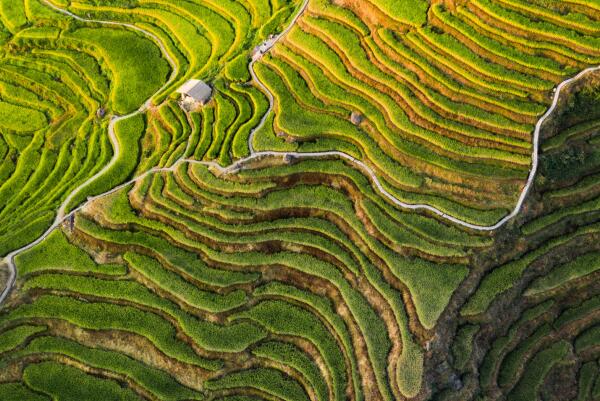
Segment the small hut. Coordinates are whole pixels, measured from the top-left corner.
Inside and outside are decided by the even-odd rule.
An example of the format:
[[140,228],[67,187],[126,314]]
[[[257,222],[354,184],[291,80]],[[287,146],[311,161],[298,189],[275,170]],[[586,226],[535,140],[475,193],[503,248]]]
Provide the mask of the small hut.
[[104,107],[100,107],[97,111],[96,114],[97,118],[101,119],[105,117],[106,113],[106,109]]
[[350,119],[353,124],[358,126],[359,125],[361,124],[364,119],[364,118],[360,113],[356,112],[352,112],[351,115]]
[[201,80],[192,79],[188,81],[177,90],[177,93],[181,94],[181,104],[188,109],[192,109],[198,106],[204,106],[211,98],[212,92],[212,88]]

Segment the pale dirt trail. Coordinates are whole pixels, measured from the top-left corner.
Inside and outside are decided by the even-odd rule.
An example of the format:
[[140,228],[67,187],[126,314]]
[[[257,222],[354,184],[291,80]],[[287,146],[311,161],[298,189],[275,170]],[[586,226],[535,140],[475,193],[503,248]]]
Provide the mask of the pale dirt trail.
[[43,0],[47,5],[59,12],[81,21],[126,27],[137,31],[151,38],[159,47],[161,51],[173,68],[170,79],[136,111],[128,115],[112,117],[108,130],[114,153],[110,163],[71,192],[58,209],[55,221],[45,233],[33,242],[5,256],[4,261],[9,270],[9,279],[6,287],[0,295],[0,305],[4,301],[14,286],[16,279],[15,256],[33,247],[42,241],[66,219],[94,200],[115,192],[151,174],[161,172],[174,171],[181,163],[199,164],[214,168],[222,174],[232,174],[242,169],[247,162],[266,157],[274,157],[302,159],[335,158],[344,159],[367,175],[380,193],[393,204],[401,208],[411,210],[426,210],[450,222],[473,230],[489,232],[496,230],[515,217],[521,210],[527,196],[533,185],[539,164],[539,145],[541,128],[557,107],[563,89],[571,83],[592,72],[600,70],[600,66],[587,68],[577,75],[560,83],[556,89],[551,107],[546,112],[537,122],[533,135],[532,165],[526,183],[512,212],[493,225],[489,226],[476,225],[454,217],[428,204],[411,204],[403,202],[395,197],[385,189],[372,168],[362,161],[341,151],[305,152],[254,151],[253,139],[256,132],[263,127],[274,108],[274,96],[256,74],[254,70],[255,63],[289,32],[307,8],[309,0],[305,0],[299,10],[285,30],[275,37],[264,42],[264,51],[253,58],[249,65],[249,71],[254,82],[269,98],[269,107],[259,123],[250,133],[248,143],[250,155],[225,167],[216,163],[182,158],[178,160],[170,167],[152,169],[106,192],[90,198],[84,203],[65,215],[66,208],[70,202],[83,188],[106,172],[117,160],[121,150],[113,128],[117,122],[144,112],[148,109],[154,96],[159,93],[173,81],[178,73],[177,65],[160,39],[153,34],[132,24],[110,21],[101,21],[82,18],[53,4],[48,0]]

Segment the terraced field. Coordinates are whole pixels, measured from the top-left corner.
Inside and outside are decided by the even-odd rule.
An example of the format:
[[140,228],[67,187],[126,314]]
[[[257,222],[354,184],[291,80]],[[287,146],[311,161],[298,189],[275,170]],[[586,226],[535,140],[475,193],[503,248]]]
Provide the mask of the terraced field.
[[[600,180],[600,4],[595,0],[447,0],[443,1],[317,0],[0,0],[0,257],[0,304],[0,400],[208,400],[231,401],[282,400],[594,400],[600,398],[599,359]],[[202,79],[214,88],[210,103],[190,112],[179,106],[176,90],[189,79]]]

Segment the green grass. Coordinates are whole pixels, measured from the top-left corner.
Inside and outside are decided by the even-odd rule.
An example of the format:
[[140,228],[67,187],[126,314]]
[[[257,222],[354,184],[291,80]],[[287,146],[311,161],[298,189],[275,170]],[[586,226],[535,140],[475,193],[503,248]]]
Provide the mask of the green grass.
[[579,353],[586,350],[587,348],[596,347],[600,344],[600,326],[595,326],[588,329],[582,333],[578,336],[574,343],[576,352]]
[[584,401],[588,400],[592,398],[591,392],[594,385],[595,380],[598,375],[598,366],[596,362],[592,361],[584,364],[579,371],[578,384],[578,392],[577,396],[576,401]]
[[462,316],[478,315],[485,312],[495,298],[512,287],[517,280],[521,278],[526,269],[533,263],[552,249],[569,243],[569,242],[598,230],[598,226],[594,225],[588,225],[580,228],[576,231],[543,243],[536,249],[512,261],[497,267],[484,277],[476,291],[469,299],[461,311]]
[[511,401],[528,401],[537,399],[540,386],[548,373],[556,365],[561,364],[568,355],[571,347],[569,343],[565,341],[560,341],[536,354],[534,358],[529,362],[523,375],[517,386],[510,392],[507,399]]
[[255,348],[252,352],[256,356],[276,361],[284,365],[295,369],[301,373],[314,390],[318,400],[323,401],[327,400],[328,394],[327,385],[321,373],[313,360],[293,345],[286,343],[272,341],[264,343]]
[[45,115],[39,111],[22,107],[20,106],[5,102],[0,102],[0,128],[11,131],[26,132],[36,131],[45,127],[47,123],[47,119]]
[[579,304],[568,308],[563,311],[562,312],[555,321],[554,325],[558,328],[561,328],[574,322],[585,318],[589,314],[600,307],[600,296],[596,295],[585,300]]
[[147,278],[151,282],[186,302],[187,304],[206,311],[217,313],[233,309],[245,304],[247,300],[246,294],[243,290],[232,291],[226,295],[222,295],[198,289],[180,276],[165,269],[154,259],[141,255],[133,253],[126,253],[123,257],[131,267]]
[[448,303],[450,298],[456,289],[464,279],[468,273],[468,268],[464,266],[438,265],[433,264],[421,259],[403,259],[397,258],[392,268],[393,272],[408,286],[420,320],[424,327],[430,329],[434,327],[436,322]]
[[25,25],[29,22],[27,18],[26,11],[24,5],[22,1],[15,1],[13,2],[3,2],[0,6],[0,17],[4,25],[13,33],[17,32]]
[[392,2],[384,0],[369,0],[372,3],[387,15],[394,19],[406,24],[414,26],[420,26],[426,22],[426,14],[429,7],[428,3],[423,0],[414,0],[416,1],[404,0],[396,1]]
[[30,355],[48,354],[63,355],[95,368],[113,372],[131,380],[151,393],[159,399],[167,401],[186,400],[198,400],[204,398],[200,393],[182,385],[166,372],[146,365],[130,357],[119,353],[98,348],[88,348],[73,341],[58,337],[45,336],[37,338],[21,351],[14,356],[20,358]]
[[454,365],[457,369],[461,370],[465,369],[467,363],[471,357],[473,349],[473,343],[475,334],[479,331],[480,327],[477,325],[464,325],[459,328],[453,343],[452,354],[454,358]]
[[43,363],[33,364],[28,366],[23,373],[23,378],[26,384],[38,393],[45,394],[57,401],[76,401],[96,399],[100,396],[103,400],[110,401],[132,401],[143,400],[130,389],[121,387],[116,381],[101,379],[85,373],[78,369],[69,366],[54,362],[41,362]]
[[41,297],[33,303],[21,306],[0,318],[0,323],[5,323],[9,320],[35,318],[58,318],[78,326],[92,330],[123,330],[146,337],[161,351],[171,358],[208,369],[215,370],[221,366],[219,361],[208,360],[197,355],[189,345],[175,339],[176,328],[158,315],[131,307],[98,302],[94,303],[79,301],[69,297],[61,297],[50,295]]
[[157,46],[148,39],[130,31],[119,29],[95,28],[82,28],[70,33],[67,37],[79,40],[90,46],[104,58],[108,70],[112,77],[111,100],[112,108],[116,114],[124,115],[137,109],[161,87],[167,80],[170,69],[169,64],[163,58]]
[[99,265],[93,261],[89,255],[79,248],[69,243],[65,235],[59,230],[55,230],[41,243],[18,255],[15,260],[20,277],[33,273],[50,270],[69,271],[98,273],[114,275],[121,275],[126,273],[126,267],[118,265]]
[[81,189],[72,200],[67,209],[69,210],[75,207],[90,196],[97,195],[107,191],[130,179],[136,169],[141,151],[139,141],[145,130],[145,120],[143,115],[137,115],[118,121],[115,125],[114,129],[121,151],[118,155],[114,164],[100,176]]
[[562,69],[559,63],[549,58],[532,55],[527,53],[521,52],[514,48],[502,45],[499,41],[493,39],[483,34],[463,19],[446,10],[441,5],[437,4],[432,7],[433,14],[447,25],[455,29],[476,43],[494,54],[525,66],[558,74],[573,73],[571,69]]
[[[112,323],[118,324],[121,329],[132,331],[150,338],[176,350],[180,343],[174,344],[167,340],[169,333],[174,332],[176,326],[193,339],[196,344],[208,350],[220,352],[239,352],[264,337],[264,332],[254,325],[242,322],[235,325],[222,325],[199,318],[183,310],[168,299],[160,297],[148,288],[134,281],[97,279],[97,278],[53,274],[36,276],[25,282],[25,289],[45,288],[91,296],[98,296],[107,301],[116,299],[126,301],[133,306],[121,309],[116,305],[108,303],[101,303],[85,306],[113,317],[114,323],[99,315],[97,320],[93,316],[85,317],[73,310],[66,314],[66,319],[76,324],[82,324],[92,327],[96,326],[109,330]],[[155,336],[149,328],[144,326],[142,322],[144,316],[158,324],[160,334]],[[66,303],[70,306],[71,298],[53,299],[44,301],[48,308],[59,308],[54,303]],[[226,309],[227,297],[215,297],[219,307]],[[218,361],[202,361],[210,369],[220,366]],[[36,313],[41,309],[35,306],[24,307],[25,313]],[[128,322],[127,317],[129,313],[134,320]],[[39,313],[47,313],[43,310]]]
[[165,239],[142,232],[112,231],[103,230],[92,222],[80,218],[78,222],[78,228],[96,238],[112,243],[142,248],[145,253],[149,253],[157,258],[163,263],[190,276],[194,279],[207,284],[219,287],[225,287],[231,285],[249,283],[256,281],[259,275],[249,272],[238,272],[209,267],[198,255],[185,249],[177,247]]
[[[355,391],[358,397],[363,397],[361,388],[358,383],[359,379],[357,368],[357,359],[353,351],[353,345],[349,330],[345,322],[336,312],[330,300],[325,297],[319,296],[309,292],[301,290],[295,287],[277,282],[272,282],[258,288],[254,291],[253,295],[257,297],[280,297],[304,303],[314,309],[330,325],[343,346],[344,352],[349,357],[351,368],[351,374]],[[319,385],[320,380],[313,379],[313,367],[306,363],[302,362],[304,358],[300,355],[293,357],[298,352],[290,349],[290,355],[282,356],[282,348],[290,348],[290,345],[279,345],[275,343],[266,347],[260,347],[257,355],[268,356],[272,358],[293,358],[292,361],[309,379],[315,388],[317,395],[324,393],[324,388]]]
[[46,327],[42,326],[22,325],[6,331],[0,334],[0,354],[4,353],[22,344],[26,340],[33,335],[37,333],[45,331]]
[[3,396],[3,401],[49,401],[53,399],[48,396],[37,393],[32,390],[26,386],[20,383],[0,383],[0,392]]
[[546,275],[535,280],[526,291],[525,295],[534,295],[555,289],[567,284],[571,281],[588,275],[600,269],[600,254],[596,253],[589,253],[574,259],[570,262],[559,266],[554,269]]
[[268,394],[279,398],[286,401],[310,401],[303,388],[294,380],[274,369],[264,368],[255,369],[235,372],[218,379],[214,379],[206,383],[206,388],[210,390],[235,389],[253,388],[263,391]]
[[551,334],[552,330],[551,326],[548,324],[544,324],[531,333],[526,337],[513,349],[506,355],[500,366],[498,378],[498,384],[503,387],[509,387],[515,380],[519,378],[519,369],[523,367],[523,364],[527,363],[527,359],[528,353],[531,353],[543,339]]
[[317,318],[306,310],[281,301],[263,301],[247,311],[234,315],[234,319],[245,318],[250,319],[262,325],[268,330],[278,334],[302,337],[312,342],[322,356],[330,372],[333,390],[336,398],[342,393],[346,382],[344,358],[334,338]]
[[530,323],[544,314],[553,306],[553,301],[547,301],[524,311],[516,322],[511,325],[507,334],[496,339],[492,342],[490,350],[486,354],[481,364],[480,371],[480,383],[483,389],[488,389],[493,382],[496,371],[503,362],[506,355],[510,350],[510,346],[515,340],[521,331],[526,328]]

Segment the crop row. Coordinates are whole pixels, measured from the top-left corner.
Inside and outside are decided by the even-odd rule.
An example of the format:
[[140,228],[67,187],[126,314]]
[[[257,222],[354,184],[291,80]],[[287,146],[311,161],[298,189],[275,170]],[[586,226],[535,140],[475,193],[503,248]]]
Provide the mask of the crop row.
[[452,356],[449,360],[465,387],[457,390],[446,384],[445,394],[450,399],[502,398],[509,400],[536,400],[555,397],[582,400],[593,400],[600,390],[598,383],[598,345],[600,341],[598,318],[600,299],[597,291],[599,218],[595,204],[599,189],[597,184],[598,144],[593,138],[593,127],[599,116],[585,107],[587,95],[596,92],[595,78],[591,76],[576,87],[542,131],[542,138],[548,138],[550,146],[542,147],[540,161],[540,175],[523,212],[514,225],[497,234],[496,238],[505,244],[495,243],[499,250],[478,260],[483,272],[460,307],[460,317],[451,342]]
[[[171,2],[141,2],[135,7],[107,6],[79,3],[71,4],[69,10],[86,18],[137,25],[143,32],[126,27],[79,21],[64,15],[37,1],[18,1],[0,11],[2,23],[7,26],[7,36],[1,40],[5,50],[1,66],[0,92],[2,96],[0,111],[4,125],[0,145],[0,217],[3,229],[0,233],[0,255],[36,239],[52,222],[55,210],[70,192],[102,169],[114,156],[107,131],[109,117],[134,112],[152,96],[152,111],[115,124],[115,133],[121,149],[128,149],[129,155],[117,157],[110,169],[76,193],[66,210],[73,209],[89,196],[107,191],[136,174],[155,167],[169,166],[182,157],[217,159],[224,165],[248,154],[247,142],[252,128],[256,126],[267,109],[266,97],[255,87],[242,85],[248,80],[248,53],[256,43],[279,30],[295,9],[295,2],[277,1],[258,4],[209,1],[200,5],[185,1]],[[202,78],[215,86],[215,100],[201,115],[194,113],[187,115],[172,101],[167,101],[176,87],[189,78]],[[27,224],[20,223],[26,215]]]
[[[162,394],[144,378],[148,363],[139,353],[128,354],[131,359],[103,360],[111,350],[90,351],[80,332],[93,331],[100,338],[121,332],[147,342],[173,363],[200,370],[196,373],[203,389],[217,394],[224,390],[252,388],[273,395],[288,387],[290,400],[319,394],[322,399],[344,399],[348,393],[358,400],[376,391],[384,400],[418,392],[421,385],[419,346],[409,326],[432,328],[465,272],[464,266],[428,261],[426,241],[437,254],[433,259],[460,259],[459,242],[470,243],[467,235],[428,218],[398,212],[382,201],[362,174],[340,162],[324,160],[246,170],[238,177],[219,177],[202,165],[184,163],[172,173],[153,174],[129,187],[94,201],[77,214],[73,232],[68,225],[17,259],[20,275],[19,290],[32,296],[28,302],[17,301],[1,316],[0,333],[10,333],[14,326],[39,322],[66,327],[67,342],[51,334],[27,333],[0,357],[6,364],[26,363],[26,355],[59,355],[72,366],[85,368],[114,380],[131,382],[134,391]],[[222,363],[231,364],[247,348],[254,356],[251,364],[237,371],[222,371]],[[313,180],[321,175],[349,188],[352,196]],[[412,257],[398,257],[398,232],[406,233],[400,243]],[[366,229],[353,208],[360,207],[373,229]],[[290,187],[280,184],[291,174],[297,174],[300,180]],[[441,296],[433,302],[426,294],[433,284]],[[87,254],[109,259],[100,264]],[[130,373],[123,369],[126,363],[137,367]],[[310,283],[319,283],[319,292]],[[398,374],[410,369],[411,375]]]
[[[431,7],[429,24],[406,33],[394,31],[397,26],[389,20],[382,19],[380,30],[369,26],[371,22],[356,8],[344,9],[333,6],[312,5],[279,47],[257,67],[258,76],[275,96],[277,106],[270,135],[286,139],[291,145],[272,139],[264,141],[262,132],[256,137],[265,143],[257,148],[297,149],[324,149],[318,144],[347,142],[374,167],[381,178],[385,178],[396,193],[409,192],[416,201],[437,196],[465,207],[473,207],[487,212],[514,204],[515,199],[509,196],[492,198],[491,194],[516,193],[525,175],[519,172],[530,164],[531,136],[535,121],[549,105],[552,87],[594,61],[594,19],[581,14],[547,11],[515,1],[480,1],[467,6],[447,7],[438,4]],[[506,180],[499,191],[486,191],[492,180]],[[362,122],[354,127],[348,120],[351,114],[360,115]],[[583,22],[589,30],[580,31],[575,21]],[[416,176],[424,177],[427,184],[415,180]],[[542,37],[542,41],[532,40],[536,35]]]

